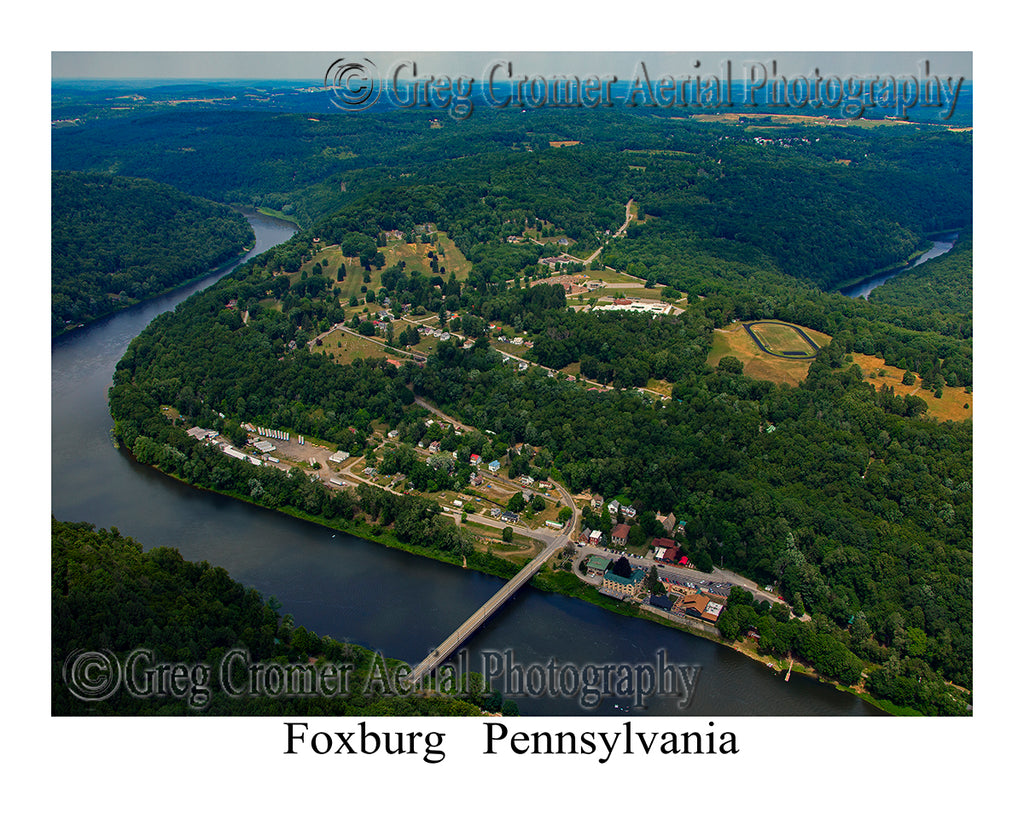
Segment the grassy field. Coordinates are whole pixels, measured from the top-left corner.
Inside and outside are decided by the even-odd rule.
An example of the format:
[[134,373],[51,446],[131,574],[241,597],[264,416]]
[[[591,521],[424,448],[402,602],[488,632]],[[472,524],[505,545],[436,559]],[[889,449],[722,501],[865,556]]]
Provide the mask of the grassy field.
[[929,391],[922,389],[919,381],[913,385],[905,385],[901,382],[906,370],[886,365],[882,358],[854,353],[853,360],[861,368],[865,381],[879,388],[883,385],[891,386],[896,394],[902,396],[913,394],[923,399],[928,406],[927,414],[938,421],[963,421],[972,418],[974,405],[973,394],[967,393],[963,387],[944,387],[942,398],[937,398]]
[[[744,373],[756,379],[795,386],[805,378],[810,365],[810,360],[789,360],[766,354],[758,348],[740,322],[734,322],[726,328],[715,330],[708,362],[709,366],[716,366],[723,356],[732,355],[744,364]],[[832,340],[829,336],[806,328],[801,328],[819,347],[824,346]],[[789,331],[793,338],[799,339],[798,335]],[[806,343],[800,338],[801,345],[806,348]],[[787,347],[784,349],[797,349],[794,347]]]
[[591,280],[602,281],[607,285],[619,283],[643,283],[643,280],[630,275],[609,269],[589,271],[587,273]]
[[663,380],[650,379],[645,388],[656,393],[667,397],[671,397],[673,383]]
[[384,269],[369,271],[369,281],[365,281],[365,273],[357,257],[344,257],[339,246],[332,246],[322,249],[296,273],[290,274],[290,279],[293,285],[301,279],[303,271],[308,273],[316,262],[325,266],[332,278],[336,275],[339,266],[345,263],[347,274],[345,279],[335,285],[340,289],[342,303],[346,304],[352,295],[360,299],[364,298],[363,286],[375,292],[381,287],[381,271],[404,260],[408,272],[418,271],[427,276],[432,276],[428,252],[443,253],[439,263],[445,268],[444,279],[454,272],[457,280],[465,280],[471,270],[471,265],[444,232],[438,232],[436,243],[423,243],[409,244],[402,240],[390,240],[382,250],[385,258]]
[[312,352],[325,355],[333,354],[335,362],[339,364],[351,364],[355,359],[380,358],[392,357],[401,359],[407,357],[386,349],[383,345],[366,338],[339,330],[332,330],[323,340],[322,346],[315,346],[311,348]]
[[[756,379],[796,385],[805,378],[810,365],[810,360],[789,360],[765,354],[758,348],[738,321],[715,332],[708,364],[715,367],[724,355],[736,356],[744,365],[744,373]],[[887,366],[882,358],[854,353],[852,359],[861,369],[864,380],[878,388],[884,385],[891,386],[897,395],[916,394],[928,404],[928,415],[938,421],[962,421],[970,419],[973,413],[973,396],[960,387],[944,387],[942,398],[937,398],[929,391],[922,389],[919,381],[913,385],[903,385],[902,380],[905,371],[897,367]],[[832,340],[826,335],[806,328],[802,328],[820,348]],[[800,338],[795,334],[791,334],[793,338]]]
[[794,357],[814,357],[816,351],[794,327],[785,324],[772,322],[752,324],[750,328],[769,352],[781,355],[793,354]]

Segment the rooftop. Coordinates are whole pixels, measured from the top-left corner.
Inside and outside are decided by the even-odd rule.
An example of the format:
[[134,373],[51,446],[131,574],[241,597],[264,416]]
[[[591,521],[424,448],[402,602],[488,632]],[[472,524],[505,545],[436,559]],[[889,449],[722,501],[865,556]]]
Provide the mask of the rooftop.
[[629,577],[624,577],[615,573],[613,570],[609,569],[604,573],[604,579],[610,582],[615,582],[623,584],[637,584],[646,576],[646,572],[641,568],[636,568]]

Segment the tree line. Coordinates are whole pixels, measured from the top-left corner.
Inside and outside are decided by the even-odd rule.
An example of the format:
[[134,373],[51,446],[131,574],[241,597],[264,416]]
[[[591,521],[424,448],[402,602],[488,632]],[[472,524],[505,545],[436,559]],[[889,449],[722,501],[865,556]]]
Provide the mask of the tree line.
[[244,246],[254,241],[254,233],[243,217],[225,206],[188,195],[169,186],[142,179],[94,173],[54,172],[51,177],[51,332],[55,334],[162,293],[199,276],[240,254]]
[[[280,612],[280,604],[233,580],[223,568],[184,560],[178,551],[166,547],[148,548],[114,530],[96,529],[92,524],[51,521],[51,605],[52,609],[51,706],[53,715],[183,715],[190,714],[251,716],[323,714],[337,716],[376,715],[416,716],[433,715],[480,715],[484,710],[518,713],[513,702],[503,703],[500,692],[486,691],[479,680],[469,682],[458,695],[398,696],[366,683],[380,678],[382,658],[365,648],[314,633]],[[123,684],[109,697],[89,702],[76,697],[65,676],[67,660],[82,651],[112,653],[123,666],[135,650],[149,650],[149,664],[204,665],[217,674],[228,652],[243,650],[249,662],[288,668],[331,664],[350,668],[346,689],[337,696],[252,696],[244,681],[231,682],[247,695],[236,696],[207,680],[208,698],[177,696],[135,696]],[[383,660],[392,674],[395,661]]]

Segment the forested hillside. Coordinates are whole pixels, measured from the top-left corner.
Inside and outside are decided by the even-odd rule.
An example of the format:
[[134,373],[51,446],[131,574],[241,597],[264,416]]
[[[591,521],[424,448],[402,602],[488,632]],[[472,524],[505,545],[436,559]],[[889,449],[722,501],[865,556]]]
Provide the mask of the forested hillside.
[[971,315],[973,311],[973,238],[970,231],[965,231],[957,238],[954,248],[947,254],[927,261],[891,279],[871,292],[870,299],[874,304],[895,305],[946,314],[955,313]]
[[51,329],[54,334],[152,297],[187,282],[240,254],[255,236],[244,218],[226,206],[194,197],[169,186],[142,179],[94,173],[54,172],[51,178]]
[[[792,125],[752,129],[616,112],[549,111],[541,109],[511,118],[503,112],[483,110],[461,123],[432,123],[421,114],[393,110],[376,118],[285,114],[175,112],[104,121],[87,129],[54,131],[55,168],[79,170],[110,170],[171,183],[182,190],[220,201],[283,211],[307,228],[342,206],[385,188],[422,198],[427,184],[435,220],[456,212],[465,225],[462,250],[532,217],[555,223],[588,250],[605,229],[619,227],[625,200],[634,195],[652,220],[631,232],[632,242],[605,261],[615,267],[622,258],[688,282],[695,276],[743,276],[768,265],[827,289],[907,258],[929,231],[962,227],[971,221],[971,134],[924,128],[850,128]],[[549,143],[568,138],[581,144],[554,149]]]

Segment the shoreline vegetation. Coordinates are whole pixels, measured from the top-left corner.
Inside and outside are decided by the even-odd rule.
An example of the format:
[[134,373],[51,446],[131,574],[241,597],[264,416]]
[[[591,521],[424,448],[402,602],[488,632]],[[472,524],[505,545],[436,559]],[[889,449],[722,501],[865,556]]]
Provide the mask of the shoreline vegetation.
[[[337,512],[330,518],[304,511],[290,504],[269,505],[256,501],[255,504],[383,545],[507,579],[519,569],[514,563],[489,553],[483,553],[471,547],[416,545],[396,537],[389,527],[371,521],[381,519],[379,514],[365,514],[364,499],[361,494],[359,499],[347,501],[349,512],[355,512],[355,519],[349,520]],[[620,614],[639,617],[715,641],[775,670],[779,658],[760,654],[744,646],[743,641],[731,642],[642,611],[637,606],[618,602],[603,596],[570,574],[545,569],[531,581],[535,588],[579,598]],[[164,473],[195,486],[191,481],[171,473],[181,463],[173,458],[165,464],[155,463],[163,457],[160,450],[169,451],[178,459],[184,454],[173,449],[184,433],[180,429],[172,438],[161,432],[159,440],[147,425],[133,412],[125,412],[126,407],[138,399],[132,398],[117,411],[113,398],[110,406],[115,419],[133,416],[131,425],[136,433],[155,436],[145,439],[152,451],[139,462],[157,465]],[[814,667],[807,663],[793,666],[794,671],[830,684],[839,689],[853,694],[890,713],[920,713],[910,708],[892,705],[873,697],[864,689],[864,676],[852,687],[818,673]],[[254,499],[239,491],[201,485],[197,487],[253,503]],[[134,393],[134,388],[124,381],[112,391],[124,390]],[[863,663],[864,672],[874,669],[878,664]],[[382,491],[371,485],[359,484],[375,491]],[[115,425],[114,438],[121,437]],[[450,532],[443,535],[450,544]]]
[[259,206],[253,212],[295,225],[297,230],[301,229],[300,223],[292,216],[286,214],[279,210],[275,210],[267,207]]
[[[450,680],[457,685],[415,690],[408,697],[391,685],[403,663],[366,647],[314,633],[281,612],[278,601],[234,580],[222,567],[185,560],[177,550],[161,546],[147,548],[114,528],[97,530],[92,523],[51,520],[52,716],[268,716],[320,714],[336,716],[517,716],[518,707],[499,692],[486,690],[478,674]],[[67,664],[72,658],[98,655],[123,665],[140,661],[179,671],[191,665],[190,686],[140,687],[117,685],[104,696],[94,697],[87,681]],[[177,614],[183,604],[192,614],[186,623]]]
[[969,228],[963,227],[946,229],[925,234],[926,246],[921,246],[912,253],[903,261],[891,264],[866,275],[862,275],[852,279],[839,282],[831,287],[832,291],[839,293],[843,290],[852,288],[888,273],[897,273],[911,266],[913,262],[929,251],[939,237],[955,233],[961,233]]
[[88,321],[68,326],[54,333],[51,340],[59,338],[81,329],[87,328],[103,320],[136,306],[167,296],[191,286],[226,269],[236,265],[254,248],[256,242],[250,242],[239,250],[235,257],[219,263],[207,270],[186,281],[171,286],[164,290],[142,299],[130,302],[98,315]]
[[[197,486],[182,478],[159,468],[156,464],[148,464],[165,476],[198,490],[224,496],[373,543],[468,570],[478,571],[504,580],[510,579],[522,567],[503,558],[475,550],[461,557],[418,546],[400,540],[394,534],[364,520],[329,520],[321,515],[314,515],[292,507],[270,507],[258,503],[238,492]],[[705,630],[665,618],[632,604],[602,595],[593,587],[581,581],[573,573],[545,566],[528,583],[537,590],[575,598],[620,615],[644,620],[719,644],[779,673],[783,673],[782,661],[775,657],[757,653],[755,641],[745,638],[730,642]],[[876,698],[865,690],[863,680],[855,686],[847,686],[821,675],[810,664],[794,663],[791,671],[855,696],[890,715],[921,715],[918,711]]]
[[246,219],[230,206],[183,192],[173,186],[146,179],[91,172],[55,171],[51,173],[51,337],[56,337],[193,282],[226,265],[234,264],[255,242],[255,233]]

